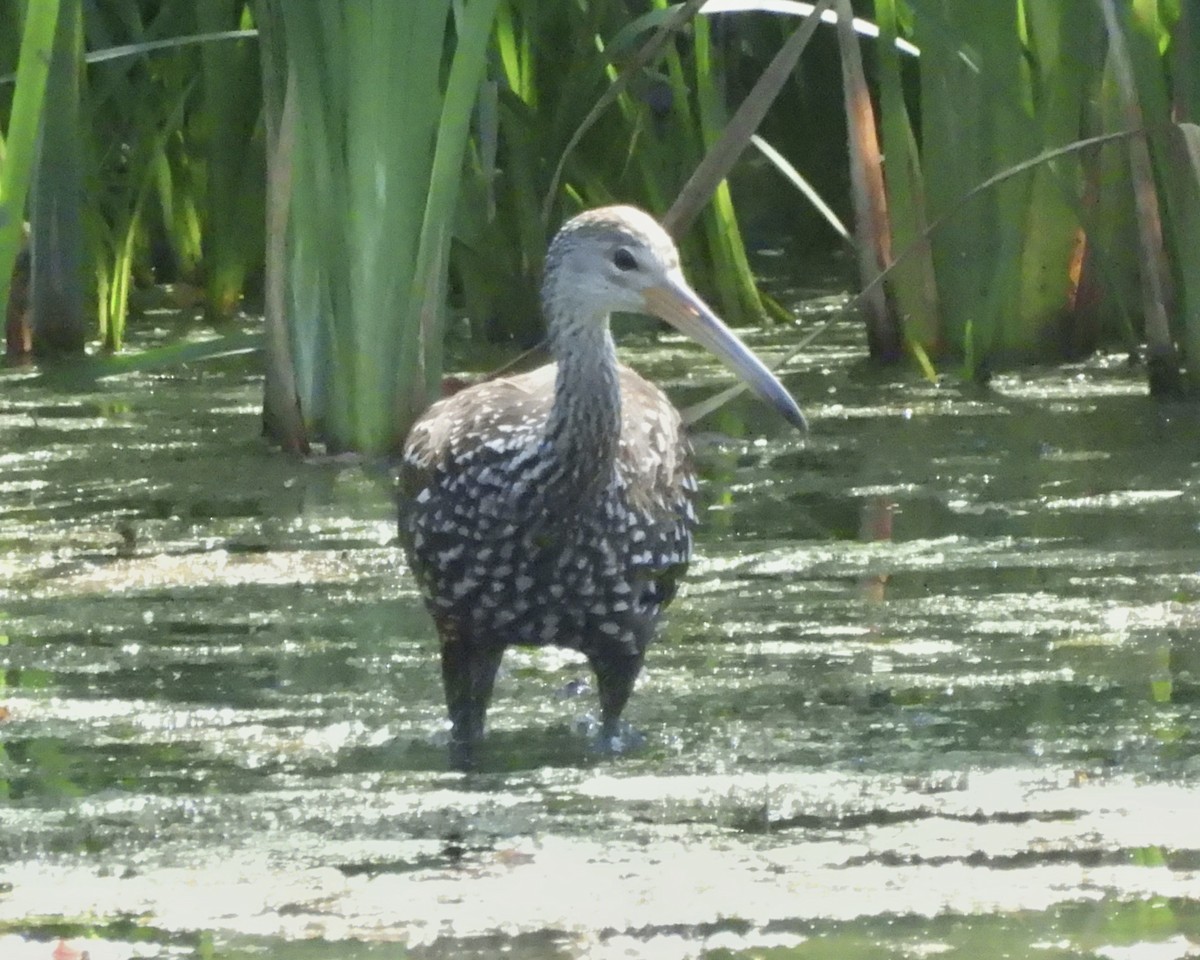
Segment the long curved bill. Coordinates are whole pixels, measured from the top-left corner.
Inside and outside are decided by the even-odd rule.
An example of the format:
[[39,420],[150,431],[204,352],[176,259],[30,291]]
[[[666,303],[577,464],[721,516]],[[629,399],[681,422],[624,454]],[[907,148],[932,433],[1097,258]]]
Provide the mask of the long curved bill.
[[647,312],[664,320],[681,332],[697,341],[715,355],[728,367],[762,400],[775,408],[783,417],[800,430],[807,431],[807,422],[796,402],[784,386],[753,352],[727,327],[679,275],[668,276],[665,283],[644,289],[643,296]]

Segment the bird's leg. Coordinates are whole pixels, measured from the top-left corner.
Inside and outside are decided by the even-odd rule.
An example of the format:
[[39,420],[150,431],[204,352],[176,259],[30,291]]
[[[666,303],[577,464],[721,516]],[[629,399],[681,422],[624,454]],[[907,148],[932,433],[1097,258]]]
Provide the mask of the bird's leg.
[[589,660],[597,678],[601,711],[601,735],[604,742],[609,745],[617,736],[620,715],[631,693],[642,664],[643,656],[639,653],[634,655],[589,655]]
[[441,648],[442,670],[446,701],[451,722],[450,763],[454,769],[465,770],[474,766],[476,747],[483,735],[485,716],[496,676],[503,654],[503,646],[478,645],[459,638],[443,641]]

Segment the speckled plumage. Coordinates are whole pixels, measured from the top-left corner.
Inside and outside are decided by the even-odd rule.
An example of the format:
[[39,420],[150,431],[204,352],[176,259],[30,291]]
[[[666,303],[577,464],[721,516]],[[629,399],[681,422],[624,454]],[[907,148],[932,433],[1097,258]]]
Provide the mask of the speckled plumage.
[[452,724],[451,759],[459,766],[471,765],[501,655],[508,645],[558,645],[583,651],[596,671],[605,739],[612,737],[663,608],[670,602],[690,557],[696,483],[680,417],[660,390],[617,361],[608,316],[618,310],[656,313],[703,341],[780,403],[778,392],[791,407],[784,414],[803,423],[791,397],[717,320],[685,283],[673,242],[651,217],[633,208],[615,206],[580,214],[561,229],[547,254],[542,294],[553,363],[529,373],[482,383],[435,403],[414,425],[404,448],[400,536],[439,633],[446,697]]
[[619,651],[621,655],[640,656],[651,639],[660,609],[671,599],[690,556],[696,484],[679,418],[663,393],[626,367],[620,367],[621,427],[614,455],[562,459],[547,434],[557,365],[551,364],[524,375],[485,383],[435,404],[410,434],[405,456],[405,541],[411,563],[440,633],[475,642],[565,646],[597,657]]

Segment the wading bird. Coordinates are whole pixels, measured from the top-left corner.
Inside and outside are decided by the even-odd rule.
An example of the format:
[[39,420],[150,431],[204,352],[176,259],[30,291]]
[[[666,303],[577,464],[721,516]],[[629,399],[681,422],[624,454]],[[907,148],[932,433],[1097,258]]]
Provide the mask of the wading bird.
[[683,276],[676,247],[659,223],[639,209],[616,206],[584,212],[567,222],[552,241],[545,263],[542,296],[552,363],[525,374],[481,383],[433,404],[413,427],[406,441],[401,472],[401,538],[439,635],[444,688],[451,725],[451,765],[472,767],[502,653],[510,645],[570,647],[586,655],[597,677],[603,740],[610,745],[662,610],[671,600],[691,555],[696,480],[681,417],[662,392],[618,361],[608,319],[613,311],[657,315],[708,348],[789,421],[804,429],[804,417],[787,390],[692,290]]

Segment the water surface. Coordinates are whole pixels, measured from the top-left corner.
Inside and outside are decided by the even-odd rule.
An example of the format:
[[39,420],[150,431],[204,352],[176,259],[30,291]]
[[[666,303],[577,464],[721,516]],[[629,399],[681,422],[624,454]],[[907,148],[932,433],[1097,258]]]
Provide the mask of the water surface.
[[[1114,354],[1073,367],[998,377],[989,388],[882,380],[863,367],[858,329],[847,323],[819,341],[787,378],[814,426],[806,440],[743,400],[703,424],[698,439],[706,481],[697,560],[625,715],[643,742],[613,760],[592,750],[593,698],[585,663],[564,651],[509,651],[492,710],[482,773],[449,773],[436,643],[399,553],[387,489],[353,462],[297,463],[259,441],[260,382],[249,361],[111,381],[84,393],[61,394],[0,373],[0,958],[49,960],[59,940],[97,960],[132,957],[435,958],[1047,957],[1176,958],[1200,953],[1200,549],[1196,412],[1150,402],[1142,373]],[[670,339],[626,355],[688,403],[726,383],[692,348]],[[770,357],[793,335],[782,330],[753,340]]]

